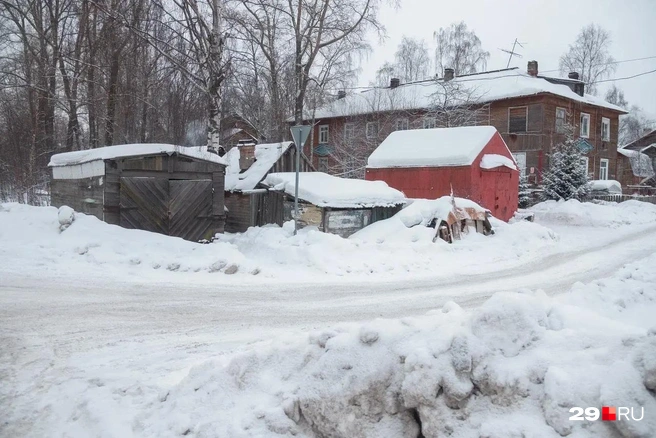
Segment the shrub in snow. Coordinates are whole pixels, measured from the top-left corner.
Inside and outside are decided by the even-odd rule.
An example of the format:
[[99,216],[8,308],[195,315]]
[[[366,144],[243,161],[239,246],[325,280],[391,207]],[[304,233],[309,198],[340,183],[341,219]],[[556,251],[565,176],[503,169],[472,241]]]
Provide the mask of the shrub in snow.
[[519,208],[528,208],[531,200],[531,191],[528,182],[528,176],[524,174],[519,177],[518,204]]
[[556,146],[550,157],[549,167],[543,175],[543,199],[548,200],[567,200],[572,199],[583,200],[589,192],[587,170],[582,163],[582,155],[575,142],[573,130],[572,126],[567,126],[567,133],[564,141]]
[[67,206],[61,206],[58,211],[58,219],[60,226],[60,231],[64,231],[72,224],[75,219],[75,213],[73,209]]

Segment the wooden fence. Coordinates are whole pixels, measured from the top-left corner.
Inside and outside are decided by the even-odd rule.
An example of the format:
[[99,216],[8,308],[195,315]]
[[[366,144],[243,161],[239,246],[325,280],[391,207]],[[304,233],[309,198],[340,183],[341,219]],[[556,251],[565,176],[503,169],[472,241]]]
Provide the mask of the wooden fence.
[[590,200],[597,200],[613,202],[622,202],[630,200],[634,200],[656,204],[656,196],[645,196],[635,195],[613,194],[608,195],[594,195],[590,196]]

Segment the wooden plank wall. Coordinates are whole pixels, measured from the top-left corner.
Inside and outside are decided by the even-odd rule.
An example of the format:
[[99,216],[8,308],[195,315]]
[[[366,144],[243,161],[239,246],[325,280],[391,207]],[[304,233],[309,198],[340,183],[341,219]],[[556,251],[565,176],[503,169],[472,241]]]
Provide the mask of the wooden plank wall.
[[225,204],[228,210],[225,223],[225,231],[232,233],[243,232],[247,230],[249,226],[252,226],[250,202],[251,202],[251,196],[252,195],[234,192],[225,192]]
[[100,176],[98,177],[69,180],[57,180],[53,179],[51,182],[51,205],[58,207],[66,205],[72,208],[76,211],[95,216],[103,221],[103,216],[104,178]]
[[262,226],[268,224],[275,224],[283,226],[284,212],[283,204],[285,196],[284,193],[275,191],[268,191],[264,192],[250,193],[251,203],[250,201],[251,211],[251,224],[255,226]]

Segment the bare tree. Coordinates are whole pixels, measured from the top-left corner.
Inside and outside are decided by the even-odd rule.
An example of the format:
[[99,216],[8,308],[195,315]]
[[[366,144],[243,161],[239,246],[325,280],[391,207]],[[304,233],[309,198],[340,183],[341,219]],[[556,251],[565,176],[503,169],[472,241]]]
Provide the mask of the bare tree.
[[608,102],[628,110],[629,114],[620,116],[619,122],[618,145],[623,146],[641,137],[650,127],[654,126],[655,122],[647,117],[642,109],[635,105],[629,107],[629,102],[625,99],[623,91],[614,84],[606,93],[605,100]]
[[560,69],[562,74],[566,74],[569,72],[578,72],[582,81],[586,84],[587,91],[591,94],[596,94],[597,89],[596,82],[608,77],[616,70],[615,60],[610,54],[609,50],[611,43],[610,33],[606,30],[595,24],[590,24],[582,28],[574,43],[570,45],[568,51],[560,59]]
[[395,64],[401,80],[407,82],[427,79],[430,76],[431,62],[428,49],[426,43],[421,40],[417,40],[407,37],[403,37],[399,45],[395,54]]
[[397,65],[389,62],[385,62],[376,72],[376,78],[372,86],[384,87],[389,86],[391,78],[396,78],[399,76],[398,72]]
[[451,80],[450,81],[436,80],[437,91],[431,95],[431,104],[429,108],[429,116],[435,117],[435,127],[449,127],[474,126],[482,124],[485,120],[489,119],[489,105],[480,104],[481,95],[476,88],[460,82]]
[[482,45],[480,40],[473,30],[468,30],[467,25],[463,22],[451,24],[448,28],[441,28],[433,34],[436,42],[435,57],[435,65],[439,73],[443,72],[445,68],[453,68],[456,75],[468,74],[483,70],[485,70],[490,54],[482,48]]

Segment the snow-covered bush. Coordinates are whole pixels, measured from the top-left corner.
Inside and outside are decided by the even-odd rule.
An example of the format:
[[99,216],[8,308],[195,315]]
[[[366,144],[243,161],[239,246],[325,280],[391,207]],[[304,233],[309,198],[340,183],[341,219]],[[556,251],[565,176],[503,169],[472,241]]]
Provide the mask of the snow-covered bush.
[[543,175],[543,199],[548,200],[567,200],[572,199],[583,200],[589,192],[587,170],[582,163],[582,155],[576,144],[574,137],[573,127],[567,124],[566,129],[567,130],[564,141],[556,146],[550,157],[549,167]]
[[61,206],[58,211],[58,219],[60,226],[60,231],[64,231],[72,224],[75,219],[75,214],[74,210],[70,207],[66,206]]

